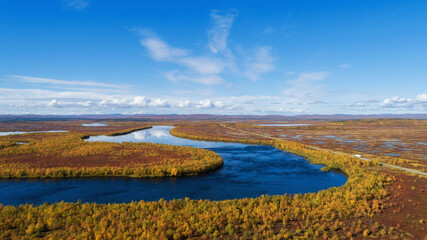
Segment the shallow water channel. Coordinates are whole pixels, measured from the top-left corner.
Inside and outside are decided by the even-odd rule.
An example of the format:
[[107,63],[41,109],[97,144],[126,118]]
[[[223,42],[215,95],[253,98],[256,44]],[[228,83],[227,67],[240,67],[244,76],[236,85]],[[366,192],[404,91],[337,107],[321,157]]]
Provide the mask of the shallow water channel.
[[26,132],[22,131],[3,132],[0,132],[0,136],[15,135],[23,134],[34,133],[52,133],[69,132],[66,130],[50,130],[48,131],[30,131]]
[[249,145],[234,143],[196,141],[174,137],[169,134],[170,126],[155,126],[151,129],[143,130],[120,136],[92,136],[86,141],[134,142],[148,142],[190,146],[209,149],[219,154],[224,159],[224,166],[219,170],[202,175],[189,177],[151,178],[101,177],[88,178],[34,179],[6,179],[0,180],[0,203],[16,205],[27,203],[34,204],[51,203],[60,201],[73,202],[80,200],[84,202],[111,203],[119,203],[143,200],[150,201],[155,201],[162,198],[167,200],[181,198],[220,200],[250,197],[257,197],[263,194],[275,195],[315,192],[332,187],[337,187],[345,184],[347,178],[342,174],[335,172],[321,172],[321,165],[310,164],[304,157],[279,150],[271,146]]

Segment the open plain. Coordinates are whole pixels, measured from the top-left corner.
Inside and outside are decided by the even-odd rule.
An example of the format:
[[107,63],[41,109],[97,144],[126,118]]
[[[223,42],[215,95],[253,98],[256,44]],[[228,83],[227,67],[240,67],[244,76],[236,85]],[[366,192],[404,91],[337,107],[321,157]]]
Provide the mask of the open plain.
[[[1,206],[1,224],[0,233],[3,238],[59,237],[116,238],[143,236],[150,238],[245,238],[252,236],[267,238],[354,238],[420,239],[426,235],[427,202],[426,195],[427,178],[421,175],[398,170],[379,165],[377,161],[383,161],[425,172],[425,147],[419,142],[425,142],[426,120],[387,120],[381,119],[338,121],[287,121],[285,126],[261,126],[272,121],[217,121],[207,120],[189,123],[183,120],[157,121],[121,121],[106,119],[101,126],[83,126],[82,124],[94,122],[85,120],[1,122],[0,128],[2,132],[24,131],[36,133],[16,134],[1,136],[1,178],[51,178],[105,176],[160,177],[193,175],[213,171],[223,165],[222,159],[212,151],[194,148],[148,143],[85,142],[88,136],[105,135],[118,136],[149,128],[154,125],[175,125],[170,134],[178,137],[198,140],[270,145],[305,157],[311,162],[344,172],[348,177],[347,183],[343,186],[314,193],[268,196],[220,201],[190,199],[153,202],[135,202],[124,204],[60,203],[18,206]],[[408,150],[398,148],[382,149],[383,145],[390,142],[415,148],[413,157]],[[356,154],[368,157],[374,161],[361,160]],[[131,225],[129,218],[137,220],[138,225]],[[118,229],[106,228],[107,221]],[[384,153],[392,153],[400,156],[391,158]],[[87,219],[84,223],[76,221],[83,216]],[[61,130],[64,132],[37,132]],[[148,220],[145,216],[158,216]],[[378,146],[380,151],[372,153]]]

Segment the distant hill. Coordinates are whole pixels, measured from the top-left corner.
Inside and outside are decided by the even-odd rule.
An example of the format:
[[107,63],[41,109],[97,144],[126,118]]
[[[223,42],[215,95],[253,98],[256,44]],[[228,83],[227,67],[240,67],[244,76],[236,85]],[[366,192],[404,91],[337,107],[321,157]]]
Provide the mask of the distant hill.
[[218,120],[226,121],[241,120],[281,120],[285,121],[300,120],[308,120],[312,121],[319,120],[343,120],[366,119],[390,118],[403,119],[427,119],[427,114],[389,114],[367,115],[349,115],[345,114],[325,115],[297,115],[293,116],[273,115],[221,115],[199,114],[189,114],[185,115],[171,114],[146,114],[132,115],[112,114],[90,115],[33,115],[0,115],[0,121],[47,121],[82,120],[105,120],[109,119],[122,120],[137,120],[141,121],[164,120]]

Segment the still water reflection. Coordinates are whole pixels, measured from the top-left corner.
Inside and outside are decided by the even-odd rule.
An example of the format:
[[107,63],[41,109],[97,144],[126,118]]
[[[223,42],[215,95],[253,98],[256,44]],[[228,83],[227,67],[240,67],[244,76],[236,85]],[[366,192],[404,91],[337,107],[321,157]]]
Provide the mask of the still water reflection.
[[26,203],[41,204],[45,202],[69,201],[74,203],[80,199],[84,202],[113,203],[118,203],[143,200],[154,201],[163,198],[167,200],[179,198],[204,199],[219,200],[259,196],[263,194],[287,194],[314,192],[332,187],[341,186],[346,182],[346,177],[340,173],[332,172],[327,173],[320,171],[321,166],[312,164],[300,156],[282,151],[270,146],[249,145],[229,143],[196,141],[174,137],[169,134],[170,126],[155,126],[151,129],[138,131],[127,135],[110,137],[106,136],[99,136],[91,137],[86,141],[137,142],[150,142],[189,146],[209,149],[219,154],[224,159],[224,166],[215,172],[193,177],[140,179],[119,177],[91,178],[37,179],[0,180],[0,203],[16,205]]

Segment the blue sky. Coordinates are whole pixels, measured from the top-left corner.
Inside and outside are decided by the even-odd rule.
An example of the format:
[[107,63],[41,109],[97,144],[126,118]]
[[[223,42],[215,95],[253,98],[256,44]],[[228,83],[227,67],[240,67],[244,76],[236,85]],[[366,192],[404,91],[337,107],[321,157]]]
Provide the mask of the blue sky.
[[149,113],[172,114],[208,113],[213,114],[277,114],[286,115],[309,114],[340,114],[427,113],[427,2],[419,0],[409,1],[338,0],[250,1],[139,1],[59,0],[31,1],[0,1],[0,114],[104,114],[108,113],[141,114]]

